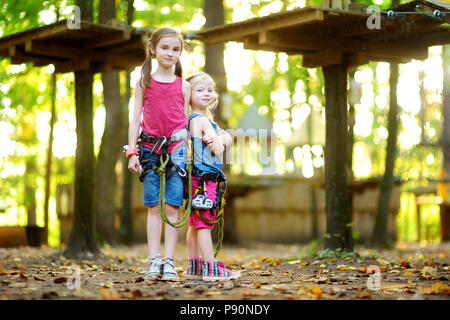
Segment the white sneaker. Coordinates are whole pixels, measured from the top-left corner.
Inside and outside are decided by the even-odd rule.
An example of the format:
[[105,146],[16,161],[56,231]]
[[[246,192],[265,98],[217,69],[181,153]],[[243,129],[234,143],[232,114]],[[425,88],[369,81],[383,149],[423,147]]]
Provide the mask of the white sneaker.
[[175,269],[175,263],[173,259],[169,258],[165,258],[163,263],[162,266],[162,276],[161,280],[170,281],[178,281],[178,277],[176,272]]
[[159,253],[156,257],[149,259],[148,266],[148,271],[146,275],[146,277],[152,280],[158,280],[162,275],[161,269],[164,262],[164,259],[162,259],[160,254]]

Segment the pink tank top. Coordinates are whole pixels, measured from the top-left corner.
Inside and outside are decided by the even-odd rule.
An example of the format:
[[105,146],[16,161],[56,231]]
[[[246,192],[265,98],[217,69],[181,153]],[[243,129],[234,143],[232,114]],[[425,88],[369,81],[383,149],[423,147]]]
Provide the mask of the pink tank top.
[[[182,88],[183,79],[177,76],[175,81],[169,83],[159,82],[151,77],[151,87],[145,87],[143,101],[143,115],[141,125],[142,130],[153,136],[158,137],[164,136],[168,138],[175,132],[183,128],[187,125],[188,121],[184,113],[184,105],[185,101]],[[168,152],[171,153],[179,147],[184,141],[173,143],[168,147]],[[144,143],[144,147],[152,148],[154,144]]]

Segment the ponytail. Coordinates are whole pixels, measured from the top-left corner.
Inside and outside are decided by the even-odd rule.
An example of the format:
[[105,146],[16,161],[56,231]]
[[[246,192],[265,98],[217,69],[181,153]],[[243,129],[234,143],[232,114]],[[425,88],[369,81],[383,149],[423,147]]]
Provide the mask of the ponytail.
[[182,66],[180,61],[179,59],[176,63],[175,68],[175,72],[174,72],[178,77],[182,78]]
[[152,54],[148,55],[141,69],[141,72],[140,85],[144,90],[145,88],[146,87],[150,87],[151,79],[150,80],[151,75],[152,65],[152,59],[151,55]]

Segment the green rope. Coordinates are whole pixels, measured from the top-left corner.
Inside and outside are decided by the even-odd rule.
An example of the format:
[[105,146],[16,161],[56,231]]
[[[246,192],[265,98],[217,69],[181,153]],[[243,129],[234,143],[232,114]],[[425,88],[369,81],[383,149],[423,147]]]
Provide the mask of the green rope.
[[215,251],[214,255],[215,259],[217,255],[218,255],[222,248],[223,237],[224,231],[223,233],[224,225],[224,216],[223,213],[219,221],[218,222],[218,240]]
[[191,178],[192,166],[190,163],[186,164],[186,168],[188,173],[188,205],[186,210],[184,214],[181,219],[175,222],[171,222],[167,217],[165,205],[166,203],[165,197],[166,185],[166,166],[169,160],[169,155],[166,155],[166,160],[163,160],[163,155],[161,155],[160,160],[161,166],[155,171],[160,176],[160,180],[159,207],[159,213],[163,221],[168,224],[175,228],[179,228],[186,224],[189,218],[191,212],[192,192],[192,185]]
[[[165,198],[166,182],[166,166],[169,160],[169,155],[166,155],[166,160],[163,160],[163,155],[161,155],[160,160],[161,166],[155,171],[160,177],[160,189],[158,209],[159,209],[159,213],[163,221],[168,224],[175,228],[179,228],[186,224],[188,220],[191,213],[192,205],[192,162],[186,163],[186,169],[188,173],[188,204],[184,214],[181,219],[175,222],[171,222],[167,217],[165,206],[166,202]],[[223,233],[224,225],[224,212],[222,212],[220,219],[217,221],[218,225],[218,240],[215,251],[214,256],[215,258],[222,249],[223,238],[224,232]],[[220,211],[224,210],[225,200],[222,196],[221,202]]]

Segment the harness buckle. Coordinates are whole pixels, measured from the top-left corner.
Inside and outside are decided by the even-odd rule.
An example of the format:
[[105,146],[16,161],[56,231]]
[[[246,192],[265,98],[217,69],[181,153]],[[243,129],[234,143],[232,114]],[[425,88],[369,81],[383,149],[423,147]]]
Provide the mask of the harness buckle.
[[182,169],[183,168],[178,168],[178,175],[179,173],[180,177],[184,178],[188,175],[187,174],[186,170]]
[[[153,147],[152,152],[158,153],[166,142],[167,142],[167,138],[165,136],[161,136],[163,137],[160,137],[156,143],[155,143]],[[155,147],[156,149],[158,146],[158,148],[155,152]]]

